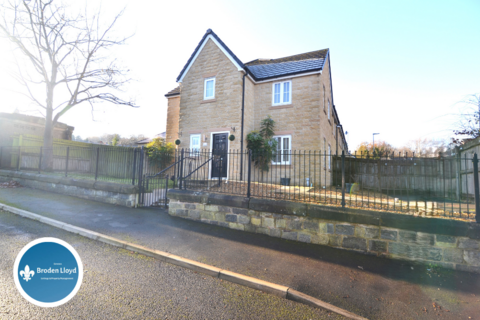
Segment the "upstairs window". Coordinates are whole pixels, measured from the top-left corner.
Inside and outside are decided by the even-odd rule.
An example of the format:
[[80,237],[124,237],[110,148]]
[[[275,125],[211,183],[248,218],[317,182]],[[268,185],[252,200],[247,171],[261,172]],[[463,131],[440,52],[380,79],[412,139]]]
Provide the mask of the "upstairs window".
[[274,164],[279,164],[288,165],[290,164],[291,150],[291,136],[289,135],[286,135],[282,136],[276,136],[272,137],[277,141],[277,148],[275,152],[274,151],[274,156],[272,162]]
[[286,81],[284,82],[274,83],[273,86],[273,90],[272,105],[278,105],[291,104],[292,96],[292,82],[290,81]]
[[323,108],[325,112],[326,101],[325,90],[325,86],[323,86]]
[[211,78],[206,78],[204,82],[204,100],[214,99],[215,97],[215,77]]
[[328,99],[328,105],[327,105],[328,107],[327,112],[328,118],[330,121],[330,102]]

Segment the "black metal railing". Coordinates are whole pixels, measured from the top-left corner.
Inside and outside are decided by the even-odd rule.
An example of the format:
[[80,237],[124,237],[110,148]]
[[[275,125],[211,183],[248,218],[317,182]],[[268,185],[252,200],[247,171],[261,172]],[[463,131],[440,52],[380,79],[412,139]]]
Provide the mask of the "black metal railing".
[[74,178],[89,179],[97,181],[106,181],[124,184],[137,185],[144,175],[157,173],[174,162],[174,155],[170,153],[158,152],[141,148],[119,147],[96,145],[89,147],[82,147],[58,146],[50,148],[38,147],[0,147],[0,169],[20,171],[35,172],[47,175],[53,175]]
[[468,219],[480,218],[479,211],[478,160],[476,154],[453,155],[441,157],[392,154],[348,154],[334,155],[324,151],[283,151],[271,156],[261,152],[230,150],[213,151],[209,150],[176,150],[174,154],[148,149],[92,145],[91,147],[0,147],[0,169],[35,172],[52,175],[138,185],[142,194],[140,203],[154,205],[166,200],[166,188],[191,189],[261,198],[296,201],[346,207],[391,211],[406,214]]
[[223,193],[253,197],[306,202],[337,206],[399,212],[410,215],[439,216],[452,218],[475,219],[478,203],[474,201],[478,195],[478,187],[474,184],[478,176],[478,167],[473,156],[434,157],[403,154],[348,154],[335,155],[322,151],[284,151],[271,157],[272,161],[266,170],[261,169],[262,159],[267,158],[265,154],[234,150],[213,153],[209,150],[185,150],[179,151],[176,157],[179,163],[177,172],[178,188]]

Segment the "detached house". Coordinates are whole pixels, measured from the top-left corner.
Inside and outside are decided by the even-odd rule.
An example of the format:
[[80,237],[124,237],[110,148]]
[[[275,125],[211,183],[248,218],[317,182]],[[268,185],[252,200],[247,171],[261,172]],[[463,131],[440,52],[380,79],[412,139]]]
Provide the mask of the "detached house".
[[[275,59],[258,59],[245,63],[240,60],[210,28],[205,34],[177,78],[179,86],[165,95],[168,99],[166,142],[181,141],[178,148],[201,149],[208,149],[215,152],[215,148],[244,150],[246,146],[246,135],[253,130],[259,130],[261,121],[269,115],[276,123],[275,137],[278,142],[278,151],[288,153],[292,150],[306,150],[332,154],[340,154],[342,150],[347,150],[345,136],[334,103],[332,90],[330,64],[330,50],[326,49]],[[276,157],[272,165],[290,165],[290,157]],[[227,138],[231,135],[236,136],[232,142]]]

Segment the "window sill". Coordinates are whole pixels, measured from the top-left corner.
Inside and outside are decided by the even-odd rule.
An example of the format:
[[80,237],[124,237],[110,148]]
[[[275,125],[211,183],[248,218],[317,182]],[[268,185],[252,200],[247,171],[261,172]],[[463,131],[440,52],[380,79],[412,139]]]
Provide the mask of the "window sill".
[[209,100],[204,100],[200,103],[202,104],[207,103],[216,102],[216,99],[207,99]]
[[279,109],[292,108],[294,107],[293,104],[287,104],[285,105],[276,105],[269,107],[270,111],[272,109]]
[[291,164],[277,164],[273,163],[270,165],[274,166],[278,166],[277,167],[281,166],[286,168],[290,168],[291,166]]

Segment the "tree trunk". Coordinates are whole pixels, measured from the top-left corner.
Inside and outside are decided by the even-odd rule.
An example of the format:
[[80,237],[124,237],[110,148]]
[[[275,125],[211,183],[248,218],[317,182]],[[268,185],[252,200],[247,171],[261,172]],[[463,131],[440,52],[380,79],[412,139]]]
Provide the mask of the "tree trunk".
[[45,122],[45,127],[43,139],[43,151],[42,170],[47,171],[53,171],[53,131],[52,116],[52,112],[47,111]]
[[43,143],[43,152],[44,152],[42,165],[42,169],[46,171],[53,171],[53,131],[54,127],[53,116],[53,86],[49,84],[47,86],[47,105],[45,119],[45,125]]

